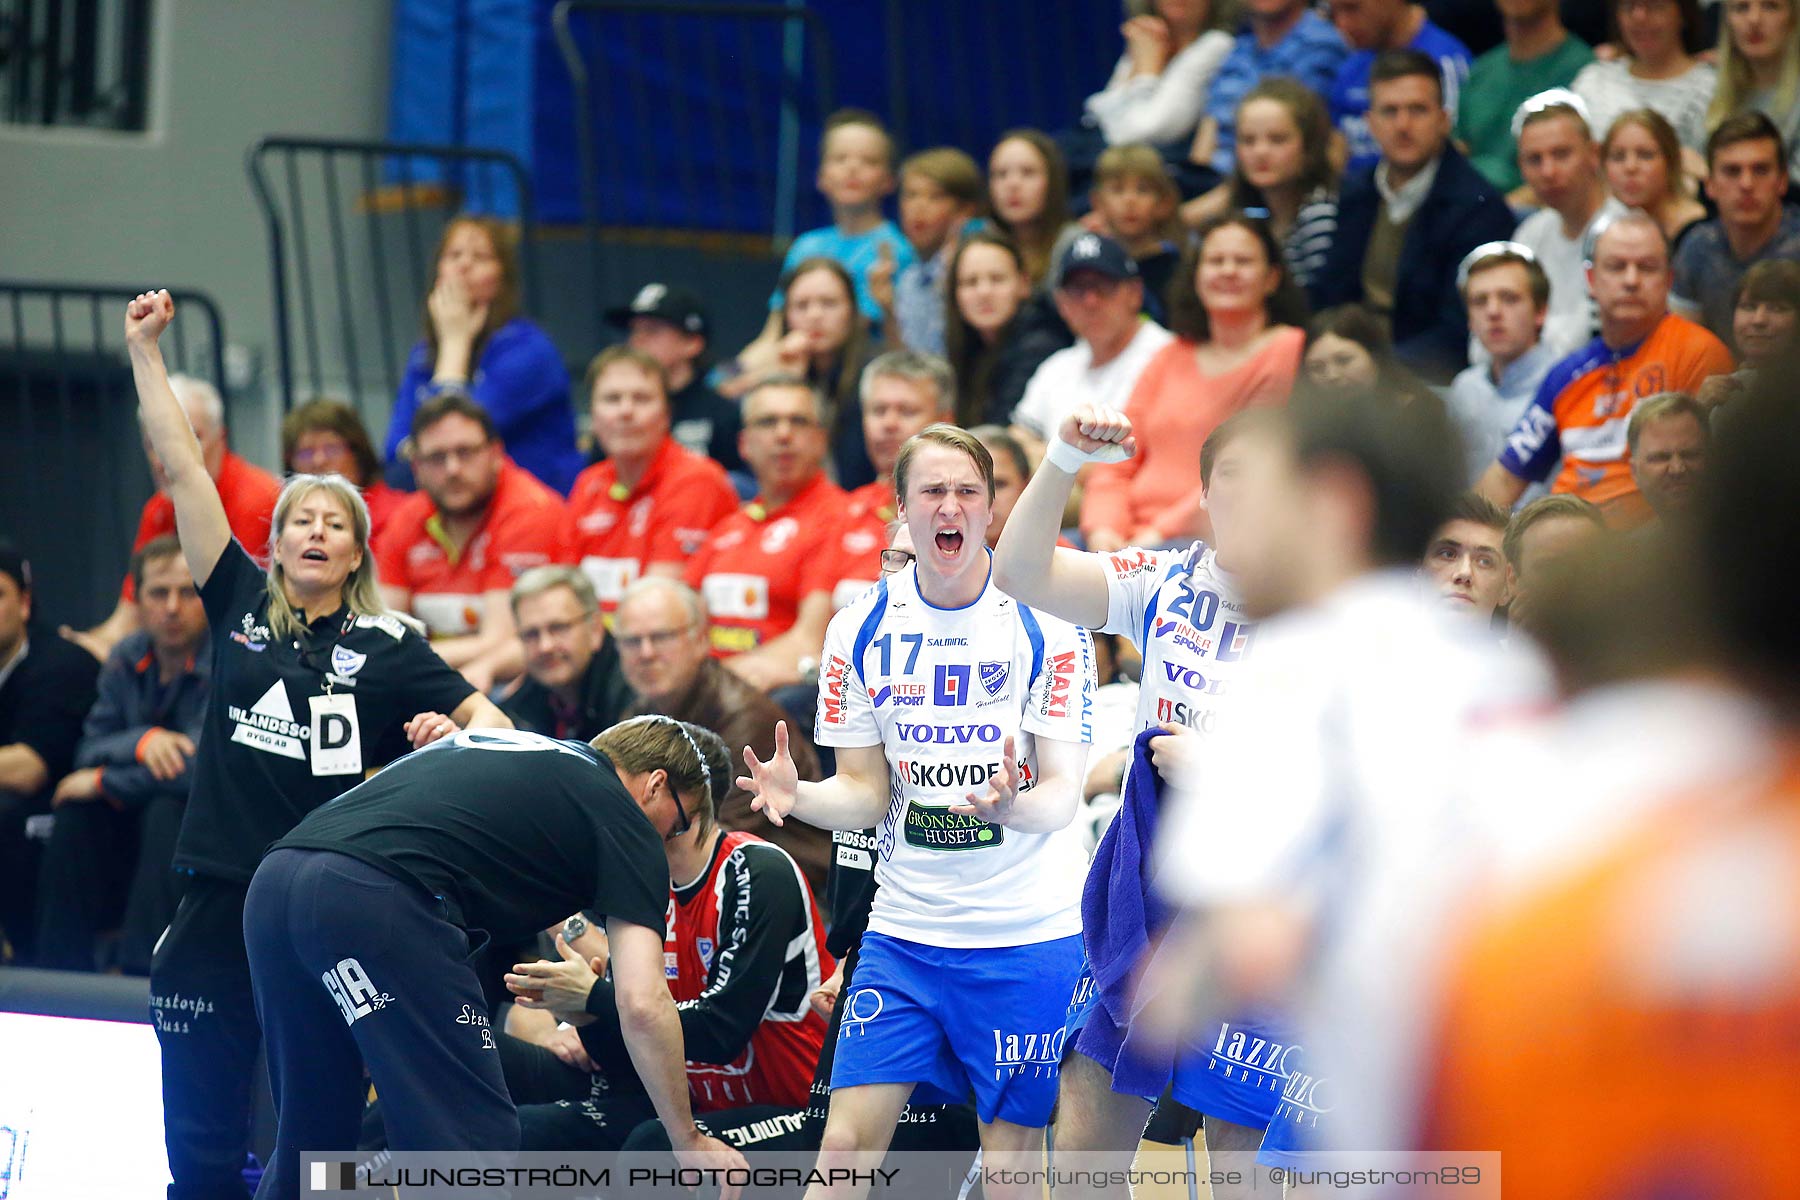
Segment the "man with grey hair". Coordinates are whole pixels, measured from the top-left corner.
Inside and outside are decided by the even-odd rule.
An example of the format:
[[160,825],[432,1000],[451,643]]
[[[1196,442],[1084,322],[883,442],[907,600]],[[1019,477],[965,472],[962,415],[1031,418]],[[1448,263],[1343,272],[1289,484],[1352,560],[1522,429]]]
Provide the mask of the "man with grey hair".
[[1642,523],[1650,512],[1633,479],[1628,455],[1627,426],[1635,402],[1668,389],[1695,392],[1707,377],[1732,371],[1732,358],[1720,340],[1703,327],[1669,311],[1670,252],[1660,224],[1638,209],[1602,217],[1593,233],[1586,278],[1598,309],[1600,333],[1585,346],[1561,360],[1550,371],[1494,461],[1478,481],[1477,491],[1509,510],[1533,481],[1548,481],[1560,459],[1550,491],[1578,496],[1599,507],[1610,525],[1624,529]]
[[[726,669],[709,654],[705,605],[698,593],[678,581],[650,575],[627,586],[616,609],[613,637],[623,675],[638,698],[628,715],[661,714],[714,731],[723,739],[736,762],[747,745],[761,757],[774,754],[776,723],[788,717],[776,703]],[[832,842],[828,832],[795,821],[776,827],[764,814],[751,811],[749,793],[734,781],[717,805],[717,820],[725,829],[752,833],[780,846],[798,863],[816,894],[823,897]],[[815,748],[797,731],[788,743],[802,779],[822,779]]]
[[586,741],[620,721],[634,698],[620,668],[619,656],[604,627],[593,585],[578,567],[551,565],[530,569],[515,582],[509,597],[516,630],[524,652],[525,674],[516,690],[499,705],[518,728],[557,738]]
[[1641,494],[1659,522],[1678,518],[1692,508],[1707,463],[1711,430],[1707,410],[1692,396],[1681,392],[1666,392],[1638,402],[1626,427],[1632,474]]
[[851,492],[852,513],[872,515],[882,523],[893,519],[896,507],[893,485],[893,469],[901,444],[934,422],[952,419],[955,402],[955,376],[948,363],[938,356],[904,348],[880,354],[866,366],[860,377],[859,394],[865,446],[878,476],[876,480]]
[[[169,377],[169,385],[186,414],[199,443],[207,471],[216,484],[233,536],[249,553],[260,558],[268,551],[271,515],[281,484],[275,477],[229,450],[222,397],[213,385],[192,375],[176,374]],[[115,609],[102,623],[84,632],[64,626],[58,631],[103,662],[119,642],[140,628],[134,585],[127,571]],[[144,505],[132,549],[135,553],[155,538],[176,534],[174,507],[167,493],[167,477],[146,438],[144,446],[157,491]]]

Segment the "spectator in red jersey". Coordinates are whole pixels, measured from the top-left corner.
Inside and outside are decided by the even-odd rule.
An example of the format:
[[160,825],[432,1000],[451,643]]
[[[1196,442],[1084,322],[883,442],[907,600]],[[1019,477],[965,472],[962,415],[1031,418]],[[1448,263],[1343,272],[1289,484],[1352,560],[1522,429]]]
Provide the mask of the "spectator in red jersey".
[[510,588],[522,572],[561,558],[565,510],[561,498],[510,461],[498,439],[492,417],[468,395],[448,391],[421,406],[412,424],[413,464],[422,489],[401,505],[374,546],[384,602],[425,622],[440,656],[480,691],[519,676],[523,663],[510,606]]
[[596,356],[586,371],[593,433],[606,458],[581,472],[570,495],[564,541],[593,584],[603,613],[609,618],[626,586],[642,575],[656,573],[678,578],[711,527],[737,509],[737,496],[721,464],[683,447],[672,437],[667,375],[658,358],[628,346],[613,346]]
[[[270,521],[280,484],[273,476],[229,451],[222,398],[215,386],[191,375],[171,375],[168,382],[195,432],[207,470],[220,495],[233,536],[254,555],[266,555],[270,540]],[[64,627],[58,630],[103,662],[119,641],[140,629],[133,582],[127,573],[114,611],[99,625],[83,632]],[[132,549],[139,550],[155,538],[176,533],[175,509],[167,493],[168,478],[146,437],[145,450],[158,491],[144,505]]]
[[664,368],[671,411],[671,433],[677,442],[694,453],[710,457],[731,473],[745,470],[736,445],[742,421],[737,404],[720,396],[706,382],[706,357],[709,328],[707,315],[697,296],[686,289],[654,281],[641,287],[628,305],[606,311],[607,323],[627,330],[629,347],[654,357]]
[[802,659],[817,661],[831,614],[831,592],[837,582],[837,555],[831,551],[842,527],[848,497],[822,471],[826,450],[824,406],[820,396],[797,375],[776,375],[762,382],[745,397],[741,450],[758,483],[758,498],[715,526],[702,549],[691,559],[685,579],[707,600],[712,650],[738,676],[763,691],[802,681]]
[[341,401],[319,398],[300,406],[288,414],[282,425],[282,454],[284,469],[289,473],[342,475],[358,487],[369,510],[372,537],[379,537],[389,518],[409,494],[389,486],[381,476],[379,460],[366,429],[356,411]]
[[[678,1005],[691,1103],[696,1113],[769,1105],[770,1115],[804,1108],[825,1035],[826,1023],[808,999],[834,969],[817,903],[793,859],[782,848],[746,832],[726,832],[714,809],[733,773],[716,738],[704,742],[712,792],[700,792],[687,829],[664,843],[672,885],[665,953],[669,986]],[[612,982],[605,977],[605,948],[588,936],[586,916],[576,914],[556,937],[561,960],[518,964],[505,980],[516,999],[501,1053],[519,1115],[523,1150],[617,1150],[637,1124],[657,1116],[621,1032]],[[559,1028],[559,1019],[576,1028],[574,1040]],[[671,720],[657,715],[636,718],[630,723]],[[535,1052],[520,1039],[545,1047]]]

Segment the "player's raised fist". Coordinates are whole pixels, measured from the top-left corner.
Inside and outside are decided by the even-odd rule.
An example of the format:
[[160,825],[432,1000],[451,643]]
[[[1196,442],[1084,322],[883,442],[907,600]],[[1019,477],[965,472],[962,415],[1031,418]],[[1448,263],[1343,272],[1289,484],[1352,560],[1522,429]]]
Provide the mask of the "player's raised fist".
[[1130,419],[1123,411],[1104,405],[1084,403],[1065,418],[1058,430],[1058,439],[1092,461],[1117,461],[1135,454],[1137,446]]
[[141,342],[154,343],[173,320],[175,308],[172,298],[166,289],[140,294],[127,303],[125,334],[128,342]]

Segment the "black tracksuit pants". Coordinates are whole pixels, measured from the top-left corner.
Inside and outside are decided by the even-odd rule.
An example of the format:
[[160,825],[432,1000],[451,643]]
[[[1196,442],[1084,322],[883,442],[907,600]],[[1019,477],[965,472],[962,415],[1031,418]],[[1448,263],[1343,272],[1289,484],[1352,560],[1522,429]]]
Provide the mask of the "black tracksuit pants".
[[151,965],[150,1006],[162,1053],[165,1137],[171,1173],[170,1200],[242,1200],[249,1195],[241,1173],[250,1147],[253,1075],[260,1038],[242,932],[244,885],[212,877],[192,876],[172,922],[156,948]]
[[519,1121],[504,1082],[481,985],[471,964],[468,934],[444,918],[439,900],[356,859],[331,852],[285,849],[267,855],[250,887],[242,919],[258,1013],[263,1025],[278,1118],[277,1145],[257,1196],[286,1198],[298,1195],[300,1151],[350,1151],[358,1142],[363,1107],[365,1063],[380,1098],[390,1146],[393,1150],[515,1151],[519,1144]]

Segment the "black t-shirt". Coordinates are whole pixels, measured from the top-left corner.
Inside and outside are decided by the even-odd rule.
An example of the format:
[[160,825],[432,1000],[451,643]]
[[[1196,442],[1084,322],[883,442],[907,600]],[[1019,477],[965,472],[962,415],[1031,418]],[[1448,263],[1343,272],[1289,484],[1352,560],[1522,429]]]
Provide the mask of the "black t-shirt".
[[668,866],[659,835],[619,780],[610,762],[586,745],[513,730],[467,730],[417,751],[303,820],[277,847],[334,851],[354,857],[443,899],[448,919],[470,930],[485,930],[496,943],[522,939],[582,909],[663,931],[669,898]]
[[671,413],[671,435],[675,441],[691,451],[714,459],[728,471],[747,471],[738,447],[738,436],[742,426],[740,410],[735,402],[726,399],[706,385],[703,377],[697,373],[687,386],[670,397]]
[[96,681],[100,665],[89,653],[58,635],[54,630],[30,625],[26,632],[26,653],[0,686],[0,746],[22,743],[32,748],[45,761],[50,787],[71,771],[84,720],[96,697]]
[[[213,677],[188,808],[178,841],[175,866],[247,883],[267,846],[288,832],[310,811],[362,782],[363,772],[407,753],[403,723],[421,711],[451,713],[475,690],[404,623],[391,616],[356,616],[346,607],[314,621],[300,639],[275,639],[268,624],[265,574],[234,540],[228,545],[200,591],[213,639]],[[323,697],[325,710],[354,709],[314,713]]]

